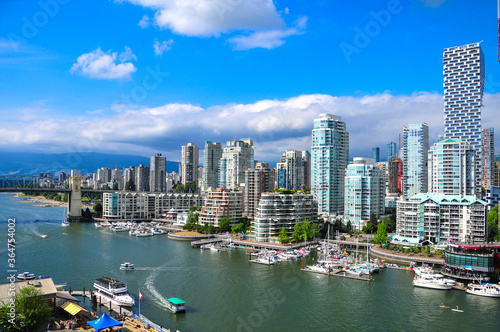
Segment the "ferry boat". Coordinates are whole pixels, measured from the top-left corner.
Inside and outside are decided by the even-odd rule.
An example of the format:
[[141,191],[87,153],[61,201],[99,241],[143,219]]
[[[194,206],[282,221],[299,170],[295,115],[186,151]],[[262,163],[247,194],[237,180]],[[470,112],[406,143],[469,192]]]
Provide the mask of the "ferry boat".
[[175,313],[180,312],[186,311],[186,308],[185,301],[179,298],[174,297],[172,298],[167,299],[167,308],[173,312]]
[[490,283],[472,284],[471,282],[466,290],[467,293],[481,296],[492,297],[500,297],[500,285]]
[[33,273],[25,272],[22,273],[17,275],[17,279],[22,281],[31,280],[35,279],[36,277]]
[[94,284],[94,288],[97,294],[101,296],[115,304],[121,306],[127,306],[131,307],[135,304],[135,300],[128,292],[127,286],[122,282],[116,280],[112,278],[104,277],[95,280]]
[[134,268],[134,264],[133,264],[129,262],[125,262],[120,265],[120,270],[133,270]]

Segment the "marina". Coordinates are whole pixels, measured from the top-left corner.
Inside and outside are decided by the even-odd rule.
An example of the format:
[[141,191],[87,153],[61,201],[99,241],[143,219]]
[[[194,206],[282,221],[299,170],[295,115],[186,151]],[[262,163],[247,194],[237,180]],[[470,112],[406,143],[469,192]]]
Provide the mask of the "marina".
[[[9,195],[0,195],[1,217],[0,227],[5,228],[7,219],[16,214],[16,252],[19,259],[17,271],[29,271],[37,275],[51,275],[56,283],[67,283],[66,289],[84,290],[92,288],[95,277],[108,276],[125,283],[129,291],[137,299],[133,308],[121,308],[138,314],[138,289],[145,299],[141,302],[141,313],[157,325],[171,330],[194,331],[214,330],[227,331],[268,331],[285,329],[291,331],[328,330],[410,330],[423,329],[496,331],[500,323],[500,319],[494,314],[500,310],[500,299],[471,295],[462,290],[453,289],[445,292],[411,286],[414,275],[407,266],[392,266],[388,264],[384,270],[371,276],[372,281],[368,282],[330,274],[303,272],[300,268],[315,264],[321,256],[313,251],[309,256],[285,261],[271,266],[249,263],[249,253],[243,249],[216,252],[193,248],[189,241],[173,241],[164,236],[138,238],[123,232],[113,232],[96,228],[92,224],[72,223],[69,227],[61,228],[60,208],[38,208],[17,203],[2,204],[2,200],[8,200]],[[177,297],[186,301],[186,312],[175,314],[167,308],[167,299]],[[432,307],[438,309],[442,302],[455,309],[457,304],[464,313],[457,315],[450,310],[428,310]],[[134,262],[134,272],[118,269],[123,262]],[[109,310],[109,305],[103,298],[98,311]],[[225,314],[230,320],[224,321],[219,318],[220,308],[224,308]],[[119,313],[120,307],[112,304],[114,314]],[[399,312],[396,321],[390,312]],[[45,240],[36,234],[49,234]],[[0,254],[5,255],[7,250],[0,247]],[[91,305],[88,296],[83,304]],[[123,326],[133,329],[128,323]],[[268,308],[264,314],[262,307]],[[334,319],[331,312],[336,312]]]

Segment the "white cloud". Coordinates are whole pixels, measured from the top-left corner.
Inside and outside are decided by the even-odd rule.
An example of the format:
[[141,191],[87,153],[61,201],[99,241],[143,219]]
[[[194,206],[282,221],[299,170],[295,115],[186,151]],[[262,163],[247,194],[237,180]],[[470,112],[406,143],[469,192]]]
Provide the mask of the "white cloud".
[[280,46],[284,44],[287,37],[295,35],[299,35],[305,33],[305,29],[307,21],[307,17],[303,17],[296,22],[295,27],[275,30],[259,31],[253,33],[247,36],[237,36],[229,39],[228,41],[233,44],[235,50],[246,50],[256,48],[272,49]]
[[130,79],[131,73],[135,72],[136,68],[132,63],[126,61],[137,60],[136,56],[134,55],[129,47],[125,47],[125,51],[119,54],[116,52],[109,51],[105,53],[99,48],[89,53],[83,54],[78,57],[77,61],[70,70],[71,73],[76,73],[85,77],[99,79]]
[[139,20],[138,26],[139,26],[143,29],[144,29],[150,26],[150,19],[148,15],[144,15],[140,21]]
[[[223,143],[234,138],[249,137],[253,139],[256,151],[256,159],[272,163],[278,160],[284,149],[311,149],[310,139],[314,121],[322,112],[341,116],[350,134],[350,157],[371,156],[372,147],[380,147],[383,156],[387,142],[398,142],[398,136],[404,126],[413,123],[427,122],[430,128],[431,144],[443,133],[443,98],[441,94],[424,92],[407,95],[394,95],[387,93],[357,97],[347,96],[335,96],[320,94],[302,95],[284,100],[262,100],[249,104],[234,104],[218,105],[206,108],[190,104],[169,104],[155,108],[121,105],[114,105],[113,112],[94,112],[91,117],[74,118],[53,116],[44,105],[42,114],[35,109],[15,110],[1,110],[19,116],[0,120],[0,149],[15,149],[19,150],[48,149],[55,152],[86,151],[149,155],[155,152],[162,152],[171,160],[178,160],[180,156],[179,147],[190,140],[202,148],[206,139]],[[500,118],[495,114],[500,107],[500,93],[494,94],[485,94],[482,115],[484,128],[495,127],[500,129]],[[498,135],[496,144],[500,144],[500,135]]]
[[171,49],[174,42],[172,39],[170,39],[161,43],[157,40],[159,39],[155,39],[154,42],[153,46],[155,54],[155,55],[159,56],[163,55],[164,52],[168,52]]

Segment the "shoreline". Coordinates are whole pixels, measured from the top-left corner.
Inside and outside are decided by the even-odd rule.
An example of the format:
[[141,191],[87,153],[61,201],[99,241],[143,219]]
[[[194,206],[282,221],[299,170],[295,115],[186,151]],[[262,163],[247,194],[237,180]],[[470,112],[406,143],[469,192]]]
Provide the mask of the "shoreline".
[[[21,193],[16,193],[11,197],[18,198],[18,202],[23,203],[28,203],[40,207],[44,208],[57,207],[67,207],[69,203],[65,202],[57,201],[48,199],[42,196],[32,196],[24,195]],[[89,205],[82,202],[82,209],[86,210],[87,206],[92,212],[93,207]]]

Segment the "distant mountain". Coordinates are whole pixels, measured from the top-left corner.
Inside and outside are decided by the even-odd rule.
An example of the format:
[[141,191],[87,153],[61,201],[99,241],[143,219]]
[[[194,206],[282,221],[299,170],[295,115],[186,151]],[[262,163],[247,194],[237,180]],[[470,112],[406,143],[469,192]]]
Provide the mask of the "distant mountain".
[[[92,173],[96,172],[98,168],[103,167],[124,169],[130,166],[138,166],[142,163],[149,168],[150,160],[148,157],[133,155],[120,155],[97,153],[73,153],[51,154],[28,153],[10,152],[2,152],[0,155],[0,175],[16,174],[19,175],[35,175],[41,173],[51,173],[56,174],[63,172],[69,174],[72,169],[82,170],[82,174]],[[167,172],[178,172],[179,168],[179,162],[167,161]]]

